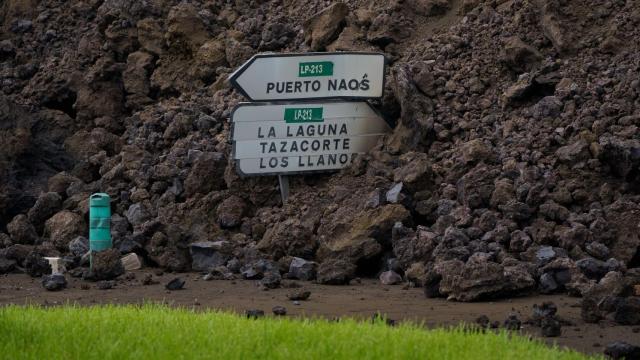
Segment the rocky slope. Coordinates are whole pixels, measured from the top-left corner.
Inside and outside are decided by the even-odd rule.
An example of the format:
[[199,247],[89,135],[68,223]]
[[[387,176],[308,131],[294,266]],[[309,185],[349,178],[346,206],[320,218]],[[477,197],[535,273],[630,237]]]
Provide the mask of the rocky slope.
[[[103,191],[113,196],[113,242],[122,253],[135,251],[150,265],[176,271],[215,269],[215,274],[240,273],[249,278],[287,274],[293,256],[318,263],[297,262],[291,274],[306,268],[323,283],[343,283],[356,276],[373,276],[390,269],[424,290],[429,295],[467,301],[539,291],[546,293],[564,291],[585,297],[585,317],[594,320],[639,308],[638,298],[629,295],[640,280],[640,5],[630,0],[419,0],[330,2],[326,1],[234,1],[114,0],[64,1],[6,0],[0,7],[0,140],[0,270],[31,270],[40,255],[76,254],[86,241],[89,193]],[[377,105],[394,127],[394,132],[342,173],[292,178],[291,202],[281,207],[276,178],[239,178],[230,157],[228,113],[242,99],[225,81],[231,71],[257,52],[302,52],[353,50],[384,52],[389,60],[385,98]]]

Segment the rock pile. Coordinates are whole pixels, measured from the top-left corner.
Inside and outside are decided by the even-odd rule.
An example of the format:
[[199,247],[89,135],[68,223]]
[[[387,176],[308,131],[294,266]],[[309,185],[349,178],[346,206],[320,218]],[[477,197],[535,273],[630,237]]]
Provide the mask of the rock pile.
[[[148,264],[172,271],[196,271],[240,274],[249,280],[288,275],[327,284],[345,284],[358,276],[374,277],[389,269],[414,284],[425,286],[428,295],[466,301],[533,292],[566,292],[585,297],[584,319],[626,318],[639,304],[632,292],[640,265],[640,80],[640,6],[634,1],[447,1],[347,2],[325,7],[325,1],[283,2],[164,1],[41,2],[25,7],[22,0],[7,0],[0,10],[0,141],[0,270],[42,275],[41,256],[80,255],[86,228],[89,193],[105,191],[113,198],[113,239],[120,254],[135,252]],[[370,153],[357,157],[350,168],[336,174],[292,178],[290,203],[280,207],[276,178],[239,178],[230,155],[228,117],[240,99],[225,81],[229,73],[252,55],[261,51],[298,52],[324,50],[383,51],[389,60],[385,96],[378,106],[395,130]],[[391,257],[399,268],[387,268]]]

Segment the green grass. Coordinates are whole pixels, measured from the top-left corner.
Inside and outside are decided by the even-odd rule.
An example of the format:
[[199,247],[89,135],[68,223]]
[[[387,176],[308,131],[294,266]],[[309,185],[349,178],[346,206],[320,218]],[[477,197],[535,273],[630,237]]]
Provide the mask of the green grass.
[[557,349],[504,332],[483,334],[461,328],[446,330],[426,330],[418,325],[404,324],[397,327],[386,326],[380,321],[375,323],[350,320],[335,322],[318,319],[309,320],[272,318],[254,320],[223,312],[196,312],[185,309],[173,309],[156,305],[143,306],[59,307],[44,308],[12,306],[0,308],[0,359],[260,359],[482,359],[585,359],[584,355],[575,352]]

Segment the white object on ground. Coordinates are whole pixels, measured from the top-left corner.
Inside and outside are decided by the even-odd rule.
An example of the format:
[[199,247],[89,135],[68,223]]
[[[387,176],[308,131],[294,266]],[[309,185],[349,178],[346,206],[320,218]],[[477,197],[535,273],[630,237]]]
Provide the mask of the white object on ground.
[[66,270],[61,258],[59,257],[45,257],[45,258],[49,263],[51,267],[52,271],[52,274],[63,274]]
[[142,263],[138,255],[134,253],[130,253],[121,258],[121,261],[126,271],[142,269]]

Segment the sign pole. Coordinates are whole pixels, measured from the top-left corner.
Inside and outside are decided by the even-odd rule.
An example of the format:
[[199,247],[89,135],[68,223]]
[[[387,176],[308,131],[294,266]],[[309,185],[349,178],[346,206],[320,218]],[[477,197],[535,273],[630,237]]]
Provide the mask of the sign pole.
[[281,195],[283,205],[285,205],[288,199],[289,193],[289,181],[288,176],[284,175],[278,175],[279,184]]

